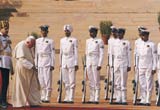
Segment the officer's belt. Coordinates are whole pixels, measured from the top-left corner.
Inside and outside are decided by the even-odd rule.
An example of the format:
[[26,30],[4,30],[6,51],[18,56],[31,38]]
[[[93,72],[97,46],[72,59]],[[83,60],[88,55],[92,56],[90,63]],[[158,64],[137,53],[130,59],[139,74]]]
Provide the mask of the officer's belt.
[[73,56],[73,54],[69,53],[63,53],[64,56]]
[[5,56],[12,56],[11,52],[0,52],[0,55]]
[[139,58],[143,59],[148,58],[152,58],[152,56],[143,55],[139,55]]
[[89,56],[98,56],[100,54],[96,53],[88,53]]
[[40,55],[39,53],[40,57],[46,57],[50,56],[51,53],[40,53]]
[[128,56],[115,56],[115,59],[123,59],[127,57]]

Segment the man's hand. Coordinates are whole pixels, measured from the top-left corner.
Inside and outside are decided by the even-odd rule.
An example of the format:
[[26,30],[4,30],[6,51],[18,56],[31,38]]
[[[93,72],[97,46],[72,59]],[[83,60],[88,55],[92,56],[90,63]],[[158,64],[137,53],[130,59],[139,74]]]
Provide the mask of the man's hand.
[[13,72],[12,70],[11,75],[14,75],[14,71]]
[[34,65],[33,68],[32,66],[33,71],[37,72],[38,71]]
[[97,69],[98,71],[101,70],[101,66],[97,66]]
[[12,42],[10,39],[8,40],[7,41],[8,44],[12,44]]
[[77,71],[79,68],[77,64],[75,67],[75,71]]
[[152,73],[153,76],[156,72],[156,70],[152,70],[151,74]]
[[52,65],[50,68],[51,71],[55,69],[54,68]]
[[131,67],[127,67],[127,72],[131,71]]

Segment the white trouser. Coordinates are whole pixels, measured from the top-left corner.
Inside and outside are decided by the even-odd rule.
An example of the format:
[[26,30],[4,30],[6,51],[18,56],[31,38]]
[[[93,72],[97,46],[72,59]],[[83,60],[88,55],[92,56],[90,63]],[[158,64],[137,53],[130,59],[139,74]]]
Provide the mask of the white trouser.
[[160,69],[158,69],[158,73],[157,76],[158,74],[158,79],[159,87],[160,89]]
[[115,81],[117,96],[116,101],[118,102],[122,102],[120,101],[125,102],[126,102],[127,96],[126,92],[127,90],[127,77],[128,79],[127,67],[115,67],[114,70]]
[[[143,91],[141,87],[139,88],[140,90],[139,94],[140,92],[139,99],[143,98],[142,97],[142,91]],[[137,76],[139,73],[137,75],[137,70],[135,70],[135,81],[137,77]],[[139,76],[138,77],[139,79]],[[138,84],[139,84],[139,83],[138,82]]]
[[65,95],[65,101],[73,101],[74,95],[74,93],[75,89],[74,91],[76,84],[76,76],[75,67],[66,68],[68,67],[64,68],[62,68],[62,75],[63,81],[65,85],[66,94]]
[[140,68],[139,71],[139,81],[142,92],[141,90],[142,95],[141,102],[142,103],[150,103],[152,93],[153,87],[153,75],[151,73],[152,70],[150,68],[148,69],[149,68],[145,69],[147,68],[143,69]]
[[94,101],[98,102],[99,101],[100,91],[100,73],[97,69],[97,66],[95,66],[89,65],[91,66],[87,66],[87,73],[89,81],[90,91],[90,97],[89,101]]
[[48,97],[50,97],[50,93],[52,90],[52,73],[50,69],[50,67],[38,67],[38,77],[42,92],[42,96],[41,97],[42,99]]
[[[118,85],[115,84],[115,80],[118,80],[116,79],[117,77],[118,76],[115,77],[114,75],[114,93],[113,98],[115,99],[117,96],[116,86]],[[112,81],[113,75],[113,68],[110,67],[110,81]]]
[[91,66],[87,66],[87,73],[89,81],[90,85],[89,83],[91,89],[92,88],[93,88],[97,90],[98,89],[100,89],[100,73],[97,69],[97,66],[95,66],[89,65]]

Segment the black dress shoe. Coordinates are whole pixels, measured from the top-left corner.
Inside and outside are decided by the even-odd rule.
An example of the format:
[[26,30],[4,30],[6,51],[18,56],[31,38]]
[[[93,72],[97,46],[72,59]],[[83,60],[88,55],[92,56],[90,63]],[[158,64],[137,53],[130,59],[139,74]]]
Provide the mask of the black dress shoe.
[[32,108],[42,107],[40,105],[30,105],[31,109]]
[[85,103],[89,104],[93,104],[95,102],[91,101],[88,101]]
[[143,103],[138,103],[135,105],[140,105],[145,106],[147,104]]
[[138,102],[142,101],[140,100],[142,99],[137,99]]
[[75,102],[73,101],[68,101],[68,103],[73,104]]
[[42,103],[45,103],[45,100],[41,100]]
[[120,102],[113,102],[109,104],[116,105],[120,105],[122,103]]
[[123,102],[120,104],[124,105],[128,105],[128,103],[127,102]]
[[150,103],[146,103],[146,106],[151,106],[151,104]]
[[62,101],[62,103],[69,103],[69,101]]
[[44,100],[43,103],[50,103],[50,101],[48,100]]
[[93,102],[93,104],[100,104],[98,103],[100,102],[97,101]]
[[1,108],[6,109],[8,106],[9,105],[5,102],[2,102],[0,106]]

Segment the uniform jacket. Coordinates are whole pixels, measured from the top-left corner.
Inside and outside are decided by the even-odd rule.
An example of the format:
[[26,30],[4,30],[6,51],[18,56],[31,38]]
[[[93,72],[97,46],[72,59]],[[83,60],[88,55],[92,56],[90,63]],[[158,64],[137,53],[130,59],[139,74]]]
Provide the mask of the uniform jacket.
[[0,56],[0,66],[1,68],[12,69],[12,62],[11,58],[12,50],[10,44],[9,42],[8,44],[9,38],[9,36],[5,37],[1,34],[3,33],[0,33],[0,51],[1,49]]
[[108,52],[109,60],[108,58],[110,67],[112,63],[112,59],[111,56],[112,58],[111,52],[111,48],[115,45],[113,45],[116,40],[116,38],[111,37],[108,41]]
[[72,37],[63,37],[60,41],[60,64],[62,67],[63,68],[69,67],[67,68],[73,67],[77,65],[78,65],[78,43],[76,38]]
[[36,41],[35,52],[35,66],[40,67],[48,67],[53,66],[54,68],[55,64],[55,49],[53,40],[48,38],[49,37],[40,37],[42,38],[38,38]]
[[156,60],[157,52],[155,44],[153,42],[149,41],[146,42],[142,41],[137,47],[136,49],[137,57],[140,57],[136,59],[138,60],[136,61],[139,68],[152,68],[150,69],[155,70],[157,65],[156,64]]
[[158,43],[157,50],[157,69],[160,69],[160,43]]
[[131,67],[131,49],[130,42],[127,40],[123,39],[119,40],[121,39],[116,39],[114,43],[113,44],[112,48],[111,49],[111,55],[114,57],[112,63],[114,63],[114,66],[117,67]]
[[86,40],[86,53],[85,51],[86,55],[86,65],[88,66],[92,65],[97,66],[102,66],[103,59],[104,55],[104,44],[102,40],[98,38],[90,38]]

